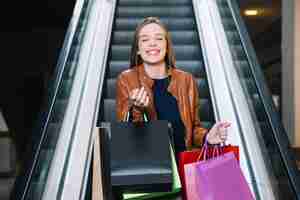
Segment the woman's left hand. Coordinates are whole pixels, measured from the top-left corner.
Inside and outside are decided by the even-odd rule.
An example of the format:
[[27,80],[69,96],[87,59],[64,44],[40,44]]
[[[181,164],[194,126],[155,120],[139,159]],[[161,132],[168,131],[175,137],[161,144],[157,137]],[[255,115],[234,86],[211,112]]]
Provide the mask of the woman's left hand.
[[206,138],[209,144],[217,144],[224,143],[227,139],[228,134],[227,132],[227,128],[230,127],[231,124],[228,122],[218,122],[214,124],[214,125],[210,130],[207,135],[207,138]]

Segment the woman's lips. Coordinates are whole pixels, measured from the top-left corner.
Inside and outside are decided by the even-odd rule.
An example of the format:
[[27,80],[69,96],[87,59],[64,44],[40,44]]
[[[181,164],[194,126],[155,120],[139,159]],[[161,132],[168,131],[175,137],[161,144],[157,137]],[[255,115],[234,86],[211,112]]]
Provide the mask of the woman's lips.
[[159,49],[152,49],[154,50],[150,50],[146,51],[147,54],[152,56],[156,56],[159,55],[160,51]]

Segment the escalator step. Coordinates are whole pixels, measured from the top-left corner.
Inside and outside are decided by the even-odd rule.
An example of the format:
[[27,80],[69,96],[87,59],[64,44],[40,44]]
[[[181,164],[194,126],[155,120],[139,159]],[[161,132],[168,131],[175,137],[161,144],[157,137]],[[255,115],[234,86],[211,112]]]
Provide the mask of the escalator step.
[[64,80],[65,79],[72,79],[73,75],[74,76],[77,63],[78,63],[77,60],[78,59],[71,59],[69,62],[68,60],[65,66],[65,69],[63,73]]
[[60,124],[56,123],[50,123],[48,126],[48,128],[44,144],[46,149],[54,149],[58,140],[59,132],[60,128]]
[[115,121],[117,120],[116,111],[116,100],[114,99],[104,99],[104,107],[103,105],[104,113],[104,120],[102,120],[108,122]]
[[223,7],[224,6],[228,6],[227,0],[217,0],[217,3],[218,5]]
[[50,164],[52,156],[53,155],[55,150],[50,150],[42,149],[40,152],[40,153],[37,165],[36,164],[37,169],[33,175],[33,181],[36,182],[46,182],[47,180],[47,175],[48,167],[52,164]]
[[205,121],[214,121],[213,111],[212,109],[212,105],[211,105],[209,100],[207,99],[200,99],[199,102],[200,113],[199,114],[201,122],[202,120]]
[[207,83],[208,82],[204,79],[196,78],[197,85],[198,87],[199,95],[200,99],[205,99],[203,98],[208,99],[209,97],[209,89]]
[[235,45],[240,44],[240,39],[239,35],[237,31],[227,31],[226,34],[230,44],[231,44]]
[[255,113],[257,117],[257,120],[261,122],[265,120],[266,119],[266,115],[264,107],[258,94],[252,94],[251,97],[250,102],[253,102],[253,106],[255,110]]
[[52,116],[51,121],[55,123],[57,122],[61,122],[62,121],[64,117],[65,109],[67,106],[68,100],[57,100],[54,106],[53,112]]
[[[197,32],[193,31],[172,31],[170,32],[173,43],[180,44],[195,44],[197,41],[198,43],[198,36]],[[113,33],[113,37],[112,44],[132,44],[134,35],[134,31],[116,31]]]
[[30,185],[30,187],[28,193],[26,197],[26,199],[31,200],[43,199],[42,198],[42,196],[44,188],[44,184],[41,182],[32,182]]
[[170,5],[174,5],[178,6],[185,5],[189,5],[191,4],[191,0],[120,0],[119,2],[119,6],[147,6]]
[[247,78],[251,77],[251,70],[249,65],[247,61],[243,60],[238,60],[233,62],[235,63],[235,64],[243,74],[241,75],[245,78]]
[[176,62],[176,66],[180,69],[187,72],[191,73],[196,78],[202,78],[206,77],[204,66],[204,64],[202,60],[201,59],[195,60],[179,60],[179,58]]
[[242,60],[246,59],[244,51],[242,46],[240,45],[230,45],[231,50],[232,54],[234,60]]
[[[199,46],[197,45],[179,45],[174,47],[176,58],[176,59],[183,60],[189,60],[200,59],[201,54],[201,50]],[[111,48],[111,55],[112,60],[127,60],[130,58],[129,54],[130,56],[131,47],[128,45],[112,45]]]
[[62,83],[60,90],[58,92],[58,98],[63,99],[68,98],[69,95],[72,87],[72,81],[71,79],[69,80],[63,80]]
[[222,22],[224,26],[225,31],[232,30],[230,31],[234,31],[236,29],[234,21],[230,18],[231,19],[225,19],[227,18],[223,19],[222,18]]
[[223,18],[228,18],[232,16],[231,13],[231,11],[229,7],[228,6],[224,6],[220,8],[220,16]]
[[108,79],[109,78],[115,78],[123,71],[127,69],[129,69],[130,65],[129,67],[129,61],[127,60],[123,61],[125,60],[117,61],[111,60],[109,63]]
[[250,95],[257,94],[258,91],[257,90],[256,85],[253,79],[249,78],[245,78],[243,79],[243,83],[247,88],[247,90]]
[[156,7],[157,6],[142,7],[126,6],[121,6],[117,8],[116,15],[118,17],[147,17],[151,16],[164,17],[168,16],[169,17],[191,17],[194,15],[191,11],[191,7],[189,6],[162,6]]
[[[160,19],[167,27],[170,31],[173,30],[183,30],[187,31],[188,30],[192,30],[196,28],[196,24],[194,19],[192,18],[188,18],[162,17],[164,18],[160,18]],[[133,17],[135,18],[117,18],[115,22],[115,31],[125,30],[126,31],[134,31],[136,28],[138,24],[142,22],[144,18],[142,17],[136,18],[138,17]]]

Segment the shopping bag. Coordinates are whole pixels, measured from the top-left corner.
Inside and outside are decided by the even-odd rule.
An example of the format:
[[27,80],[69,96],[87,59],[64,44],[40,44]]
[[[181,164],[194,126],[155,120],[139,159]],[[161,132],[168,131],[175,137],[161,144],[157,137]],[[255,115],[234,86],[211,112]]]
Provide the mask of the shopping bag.
[[175,157],[174,151],[171,145],[170,144],[170,149],[172,161],[173,182],[172,186],[172,190],[169,192],[161,192],[143,193],[123,193],[123,200],[142,200],[149,199],[158,198],[176,195],[176,194],[180,193],[181,189],[181,184],[179,176],[176,162]]
[[[182,188],[183,198],[186,199],[185,183],[184,172],[184,165],[196,162],[202,160],[203,160],[204,156],[208,159],[213,157],[213,153],[218,149],[215,148],[219,148],[218,151],[219,154],[223,154],[229,152],[233,152],[237,160],[239,160],[239,148],[238,146],[230,145],[219,146],[211,145],[207,145],[204,147],[208,149],[205,151],[206,155],[203,154],[204,153],[203,148],[201,149],[199,149],[181,152],[179,155],[179,174],[182,186]],[[199,154],[201,154],[201,150],[202,150],[202,155]]]
[[234,145],[226,145],[222,147],[221,148],[220,153],[223,154],[230,152],[233,152],[238,162],[240,158],[239,157],[239,147]]
[[186,188],[187,200],[250,200],[254,200],[253,196],[240,167],[237,161],[233,152],[229,152],[222,155],[206,160],[184,165],[184,169]]
[[170,143],[168,122],[166,121],[155,120],[144,123],[112,122],[110,124],[111,135],[110,144],[110,159],[111,181],[112,186],[119,189],[120,191],[133,192],[147,191],[150,192],[154,191],[161,192],[171,191],[172,187],[172,164],[171,155],[168,147]]

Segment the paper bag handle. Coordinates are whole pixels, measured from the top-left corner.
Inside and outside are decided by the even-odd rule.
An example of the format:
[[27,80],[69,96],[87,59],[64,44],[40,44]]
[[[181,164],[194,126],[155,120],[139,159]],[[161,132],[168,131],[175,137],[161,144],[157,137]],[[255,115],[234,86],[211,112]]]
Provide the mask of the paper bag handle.
[[[131,117],[130,117],[133,111],[133,104],[128,110],[128,111],[124,117],[123,121],[126,122],[131,122],[131,118],[130,120]],[[148,122],[149,120],[145,112],[143,112],[143,120],[144,122]]]
[[[203,160],[206,160],[208,156],[208,145],[207,136],[204,141],[204,143],[202,147],[199,155],[197,159],[197,161],[201,161],[200,160],[203,156]],[[223,153],[223,146],[225,145],[217,144],[215,145],[211,145],[213,146],[213,150],[212,157],[210,158],[214,158],[218,156]]]

